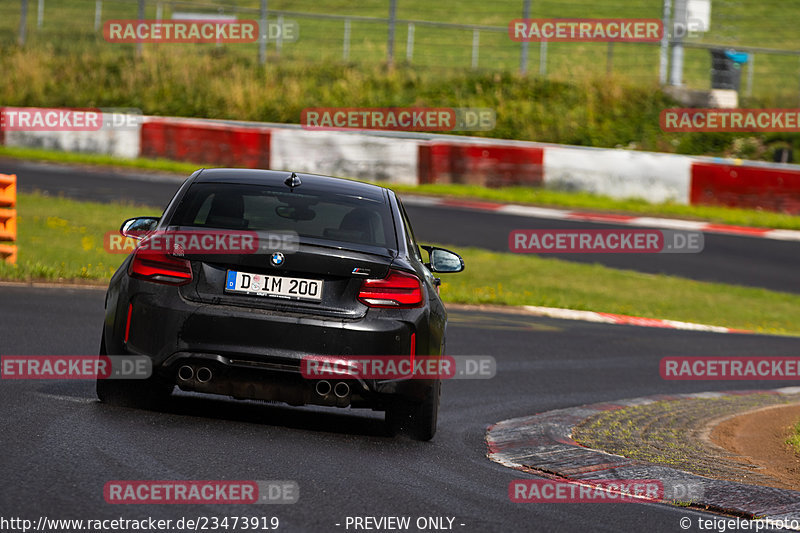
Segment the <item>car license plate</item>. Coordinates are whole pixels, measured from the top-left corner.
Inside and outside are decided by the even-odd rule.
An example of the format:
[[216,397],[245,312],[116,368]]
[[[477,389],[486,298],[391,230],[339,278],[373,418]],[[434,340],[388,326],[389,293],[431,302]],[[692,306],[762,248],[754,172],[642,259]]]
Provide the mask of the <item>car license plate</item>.
[[323,281],[319,280],[263,275],[228,270],[226,280],[225,291],[251,295],[294,299],[321,300]]

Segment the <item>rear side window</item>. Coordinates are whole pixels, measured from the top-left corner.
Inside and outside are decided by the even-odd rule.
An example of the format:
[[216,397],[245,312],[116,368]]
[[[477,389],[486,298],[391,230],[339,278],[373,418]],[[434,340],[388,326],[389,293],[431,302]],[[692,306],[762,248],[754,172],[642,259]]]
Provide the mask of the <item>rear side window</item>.
[[398,198],[398,203],[401,213],[405,230],[406,238],[408,247],[411,253],[417,260],[422,261],[420,250],[415,238],[408,216],[402,203]]
[[389,209],[385,203],[369,199],[340,195],[310,192],[306,193],[291,192],[284,188],[280,189],[253,185],[199,183],[191,186],[182,200],[170,222],[171,225],[203,228],[260,231],[292,231],[303,237],[394,249],[396,245]]

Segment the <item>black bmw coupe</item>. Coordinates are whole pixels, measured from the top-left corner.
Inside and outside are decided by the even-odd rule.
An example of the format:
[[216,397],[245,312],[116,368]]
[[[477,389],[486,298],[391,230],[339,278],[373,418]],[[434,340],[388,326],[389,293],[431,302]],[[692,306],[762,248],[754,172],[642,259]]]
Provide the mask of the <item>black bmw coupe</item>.
[[177,386],[183,390],[248,399],[274,400],[290,404],[364,408],[385,411],[388,426],[419,440],[430,440],[435,434],[442,379],[435,377],[402,379],[394,376],[343,377],[339,379],[309,379],[300,368],[308,356],[357,356],[395,358],[442,357],[448,316],[439,295],[437,273],[458,272],[465,268],[461,256],[441,248],[418,245],[403,205],[393,191],[374,185],[332,177],[265,170],[209,169],[196,171],[180,188],[160,218],[140,217],[123,222],[121,233],[140,242],[112,277],[106,296],[101,354],[144,355],[151,357],[154,371],[147,380],[97,380],[97,395],[103,402],[149,406],[164,400]]

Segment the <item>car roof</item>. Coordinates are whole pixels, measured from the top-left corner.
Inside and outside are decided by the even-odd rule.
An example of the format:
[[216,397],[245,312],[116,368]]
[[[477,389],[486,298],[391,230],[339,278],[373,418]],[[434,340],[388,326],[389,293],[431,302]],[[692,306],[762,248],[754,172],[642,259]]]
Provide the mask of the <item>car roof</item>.
[[[323,192],[353,196],[358,196],[385,203],[385,188],[375,185],[342,178],[312,174],[294,173],[301,180],[301,185],[295,188],[299,192],[319,193]],[[253,169],[214,168],[216,169],[203,169],[195,176],[194,183],[223,183],[278,186],[290,189],[283,182],[292,175],[292,171],[284,171]]]

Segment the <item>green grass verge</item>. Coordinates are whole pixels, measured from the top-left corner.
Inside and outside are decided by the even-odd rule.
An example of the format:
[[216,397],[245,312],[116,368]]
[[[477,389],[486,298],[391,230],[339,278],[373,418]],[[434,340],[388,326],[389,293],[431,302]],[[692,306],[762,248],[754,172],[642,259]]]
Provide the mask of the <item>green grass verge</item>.
[[106,232],[117,230],[124,219],[136,216],[161,215],[157,209],[126,204],[107,204],[83,202],[34,194],[19,194],[17,199],[18,225],[18,257],[16,265],[10,265],[0,261],[0,279],[10,280],[85,281],[107,281],[122,261],[126,255],[106,253],[102,240]]
[[0,157],[5,157],[30,160],[71,164],[79,164],[131,168],[181,174],[187,176],[199,168],[198,164],[180,162],[163,159],[152,159],[144,158],[128,159],[107,155],[67,152],[30,148],[0,146]]
[[791,397],[758,393],[754,394],[724,396],[715,398],[697,398],[661,401],[602,412],[584,420],[573,429],[572,436],[580,445],[650,463],[662,464],[697,474],[719,479],[731,479],[742,481],[742,474],[746,475],[746,482],[757,484],[763,479],[758,470],[749,470],[741,463],[729,458],[727,454],[720,455],[718,449],[705,443],[698,435],[710,421],[771,405],[786,405],[797,401],[797,396]]
[[709,324],[768,333],[800,334],[800,296],[761,289],[687,280],[682,278],[614,269],[597,264],[589,265],[535,256],[491,252],[479,249],[445,246],[463,255],[467,269],[461,274],[443,275],[442,294],[446,301],[475,304],[530,305],[587,310]]
[[[468,268],[463,273],[443,276],[442,295],[447,302],[471,304],[536,305],[581,309],[712,324],[771,333],[800,334],[800,296],[757,289],[691,281],[662,275],[652,275],[525,255],[489,252],[471,248],[450,247],[463,255]],[[108,254],[103,247],[103,237],[107,231],[115,231],[123,220],[132,216],[159,215],[157,209],[126,204],[101,204],[22,193],[18,198],[18,265],[0,264],[0,278],[15,280],[52,280],[57,281],[92,280],[105,283],[124,258],[122,254]]]
[[786,443],[792,446],[795,452],[800,456],[800,420],[793,428],[793,433],[791,437],[785,441]]
[[400,193],[430,195],[485,200],[502,203],[524,204],[618,212],[619,213],[693,219],[733,225],[787,229],[800,229],[800,216],[796,216],[780,213],[712,206],[691,206],[672,203],[652,204],[644,200],[636,199],[623,200],[582,192],[569,192],[529,187],[511,187],[495,189],[469,185],[438,184],[414,186],[410,186],[381,183]]
[[[668,203],[662,204],[653,204],[637,199],[622,200],[581,192],[567,192],[531,187],[511,187],[495,189],[471,185],[441,184],[411,186],[377,182],[402,194],[429,195],[481,200],[503,203],[525,204],[576,209],[583,209],[652,216],[662,216],[701,220],[723,224],[782,229],[800,229],[800,216],[765,211],[708,206],[691,206]],[[62,152],[31,148],[0,147],[0,157],[6,157],[62,163],[112,166],[178,173],[188,176],[202,165],[164,160],[140,159],[126,159],[109,156]],[[204,165],[209,169],[218,165]]]

